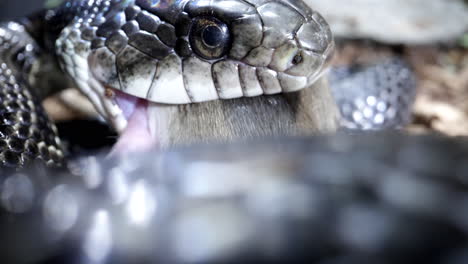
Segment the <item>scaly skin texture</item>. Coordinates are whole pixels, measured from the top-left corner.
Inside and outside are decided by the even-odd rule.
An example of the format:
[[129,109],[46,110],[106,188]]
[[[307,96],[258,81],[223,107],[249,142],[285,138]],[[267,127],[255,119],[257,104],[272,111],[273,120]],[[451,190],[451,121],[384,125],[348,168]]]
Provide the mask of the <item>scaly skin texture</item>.
[[37,159],[50,166],[58,166],[63,165],[63,154],[60,141],[55,127],[46,114],[40,103],[38,95],[28,89],[27,75],[36,57],[37,47],[24,29],[22,25],[13,22],[0,24],[0,167],[18,168]]
[[216,146],[199,146],[166,152],[153,152],[102,161],[99,157],[91,157],[77,163],[72,171],[81,173],[84,177],[36,172],[28,176],[21,174],[6,178],[1,191],[0,218],[0,260],[4,263],[82,263],[281,263],[288,261],[295,263],[399,263],[406,264],[467,263],[466,246],[468,242],[468,181],[467,174],[468,141],[462,139],[384,134],[367,134],[358,136],[339,135],[327,137],[299,138],[280,138],[244,143]]
[[411,122],[413,104],[416,96],[416,79],[410,66],[401,59],[396,57],[381,61],[377,64],[368,66],[358,65],[354,67],[339,67],[333,68],[330,72],[330,81],[333,94],[341,113],[340,125],[346,128],[356,130],[379,130],[396,128],[400,128]]

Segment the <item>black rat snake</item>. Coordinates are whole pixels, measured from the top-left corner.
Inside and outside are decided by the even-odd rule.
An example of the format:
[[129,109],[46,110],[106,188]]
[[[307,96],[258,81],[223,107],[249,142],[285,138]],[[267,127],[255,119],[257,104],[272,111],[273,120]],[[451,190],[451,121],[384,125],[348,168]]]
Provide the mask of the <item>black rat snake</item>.
[[[325,263],[440,263],[463,263],[466,259],[467,232],[466,219],[466,167],[462,164],[468,153],[466,142],[434,137],[416,137],[371,135],[304,138],[275,138],[270,141],[217,147],[198,146],[178,151],[108,160],[101,164],[93,157],[72,163],[70,172],[36,170],[32,173],[14,173],[2,180],[1,200],[4,211],[0,216],[3,245],[1,256],[8,262],[33,262],[46,259],[46,263],[78,262],[139,263],[154,262],[173,263],[300,260],[304,258]],[[56,8],[44,11],[19,21],[6,23],[0,28],[2,65],[0,74],[2,117],[0,136],[1,162],[8,167],[16,167],[34,159],[60,164],[63,156],[55,130],[39,105],[40,100],[58,87],[68,85],[69,80],[53,74],[59,65],[90,98],[100,113],[118,130],[124,130],[133,112],[138,112],[144,98],[155,103],[183,104],[299,91],[309,86],[319,78],[326,67],[333,50],[333,40],[326,22],[302,2],[269,0],[117,1],[102,0],[76,1],[71,0]],[[343,126],[363,129],[394,127],[407,121],[414,85],[409,69],[398,60],[363,69],[335,69],[332,79],[336,99],[341,109]],[[361,83],[365,89],[351,90],[355,83]]]

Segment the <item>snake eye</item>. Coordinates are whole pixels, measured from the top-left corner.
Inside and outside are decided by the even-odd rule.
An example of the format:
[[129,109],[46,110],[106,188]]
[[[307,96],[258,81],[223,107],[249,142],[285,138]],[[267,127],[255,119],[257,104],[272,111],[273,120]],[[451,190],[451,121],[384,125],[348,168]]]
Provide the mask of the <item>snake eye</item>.
[[226,54],[229,49],[231,42],[231,37],[227,25],[215,18],[209,17],[199,17],[194,19],[191,30],[190,35],[190,42],[193,50],[200,56],[205,59],[217,59],[222,57]]

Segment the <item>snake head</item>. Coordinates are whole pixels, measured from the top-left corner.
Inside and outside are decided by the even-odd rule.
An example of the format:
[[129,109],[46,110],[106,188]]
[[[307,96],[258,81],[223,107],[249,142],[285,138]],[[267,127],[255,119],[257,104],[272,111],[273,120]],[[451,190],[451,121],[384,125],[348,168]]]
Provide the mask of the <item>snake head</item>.
[[219,99],[229,99],[297,91],[310,86],[320,75],[326,67],[334,51],[334,42],[329,26],[323,18],[300,0],[275,1],[271,0],[141,0],[109,1],[91,1],[87,4],[76,4],[75,0],[65,8],[75,9],[76,16],[72,23],[63,30],[56,43],[58,53],[64,68],[75,79],[77,84],[97,105],[106,103],[104,88],[112,88],[155,103],[172,104],[195,103]]

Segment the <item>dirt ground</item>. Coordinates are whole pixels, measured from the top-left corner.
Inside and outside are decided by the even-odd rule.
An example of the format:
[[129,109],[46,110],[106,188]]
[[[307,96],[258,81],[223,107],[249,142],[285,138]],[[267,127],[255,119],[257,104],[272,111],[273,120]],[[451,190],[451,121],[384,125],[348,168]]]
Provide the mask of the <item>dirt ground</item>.
[[412,124],[407,127],[408,131],[415,133],[437,132],[452,136],[468,136],[468,49],[460,45],[444,46],[440,45],[422,46],[387,46],[368,41],[347,41],[338,43],[338,48],[334,61],[334,65],[350,64],[354,62],[365,63],[377,60],[382,57],[398,55],[404,57],[406,61],[410,63],[418,79],[418,89],[416,101],[414,105],[414,119]]

